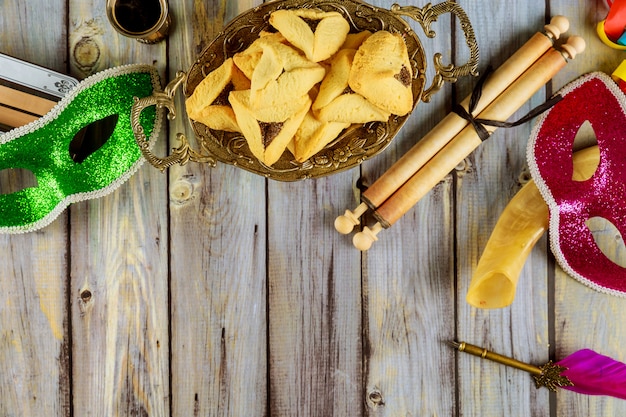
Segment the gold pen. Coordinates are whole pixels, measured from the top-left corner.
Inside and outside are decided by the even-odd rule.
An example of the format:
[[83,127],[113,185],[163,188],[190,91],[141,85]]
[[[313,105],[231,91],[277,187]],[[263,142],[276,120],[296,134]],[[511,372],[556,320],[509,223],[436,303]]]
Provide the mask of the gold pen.
[[533,377],[537,388],[544,386],[554,392],[558,388],[568,386],[573,386],[572,380],[560,374],[567,369],[555,364],[551,361],[540,367],[517,360],[513,358],[489,351],[485,348],[463,342],[450,341],[448,344],[461,352],[465,352],[478,357],[489,360],[530,373]]

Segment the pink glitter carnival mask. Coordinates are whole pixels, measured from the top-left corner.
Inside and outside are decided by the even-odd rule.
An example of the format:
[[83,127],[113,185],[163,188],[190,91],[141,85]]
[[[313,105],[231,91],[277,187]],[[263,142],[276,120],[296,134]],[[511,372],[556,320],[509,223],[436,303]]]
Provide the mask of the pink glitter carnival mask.
[[[626,236],[626,98],[611,78],[603,73],[591,73],[567,85],[560,93],[564,98],[537,120],[528,144],[528,160],[532,177],[548,205],[550,214],[550,245],[558,263],[571,276],[599,291],[626,297],[626,269],[610,260],[597,245],[587,223],[590,218],[600,217],[612,223],[622,236]],[[585,121],[592,125],[597,140],[600,156],[599,165],[591,177],[582,181],[572,179],[574,167],[572,158],[574,141],[579,130]]]

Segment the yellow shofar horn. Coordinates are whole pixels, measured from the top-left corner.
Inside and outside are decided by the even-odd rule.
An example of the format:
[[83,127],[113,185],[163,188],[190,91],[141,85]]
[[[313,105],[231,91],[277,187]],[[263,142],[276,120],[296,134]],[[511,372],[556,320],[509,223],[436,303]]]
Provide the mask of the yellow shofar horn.
[[[508,306],[513,302],[520,273],[530,252],[535,244],[549,227],[549,210],[534,181],[531,180],[513,197],[502,213],[489,239],[471,280],[465,300],[471,305],[478,308],[500,308]],[[599,157],[599,151],[596,145],[576,152],[573,157],[574,165],[573,179],[579,181],[589,178],[595,171],[598,165]]]

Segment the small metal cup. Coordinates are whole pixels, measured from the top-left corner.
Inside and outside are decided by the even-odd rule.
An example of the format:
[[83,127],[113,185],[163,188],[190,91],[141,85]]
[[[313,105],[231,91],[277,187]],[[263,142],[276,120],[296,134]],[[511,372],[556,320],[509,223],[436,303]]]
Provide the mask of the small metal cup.
[[142,43],[151,44],[159,42],[165,39],[168,34],[171,24],[171,20],[167,0],[107,0],[106,7],[107,16],[111,24],[116,31],[125,36],[133,38]]

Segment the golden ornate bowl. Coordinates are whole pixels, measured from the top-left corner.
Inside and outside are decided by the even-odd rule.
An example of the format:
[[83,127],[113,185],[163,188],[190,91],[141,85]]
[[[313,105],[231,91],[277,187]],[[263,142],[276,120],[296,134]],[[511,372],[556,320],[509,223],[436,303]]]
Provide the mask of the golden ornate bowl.
[[[137,118],[143,108],[153,105],[160,105],[170,109],[170,119],[174,114],[173,96],[179,85],[184,84],[183,91],[185,98],[189,97],[203,78],[222,64],[224,60],[245,49],[256,39],[261,31],[272,29],[269,23],[269,15],[277,9],[310,8],[341,13],[351,25],[351,32],[385,30],[402,34],[406,43],[413,69],[412,88],[415,108],[420,101],[428,102],[432,94],[438,91],[445,81],[454,82],[461,76],[477,74],[478,50],[471,25],[465,13],[456,2],[449,0],[433,6],[429,4],[422,8],[394,4],[389,10],[373,6],[358,0],[277,0],[268,2],[241,14],[231,21],[217,37],[206,47],[186,74],[181,72],[166,88],[164,92],[137,101],[134,113]],[[162,170],[177,163],[185,164],[188,160],[213,164],[217,161],[234,165],[268,178],[283,181],[292,181],[323,176],[351,168],[376,155],[385,149],[409,117],[410,113],[404,116],[393,116],[386,122],[373,122],[349,128],[320,152],[303,163],[296,162],[288,151],[271,167],[263,164],[251,154],[245,139],[241,134],[213,130],[198,122],[190,120],[201,151],[192,150],[184,136],[179,134],[182,145],[166,158],[158,158],[150,152],[147,140],[139,129],[135,131],[137,141],[148,162]],[[440,52],[434,55],[434,77],[430,86],[426,88],[426,60],[424,50],[417,35],[402,17],[407,16],[419,22],[428,37],[436,36],[429,26],[441,15],[452,12],[458,18],[470,51],[469,61],[461,66],[442,64]]]

